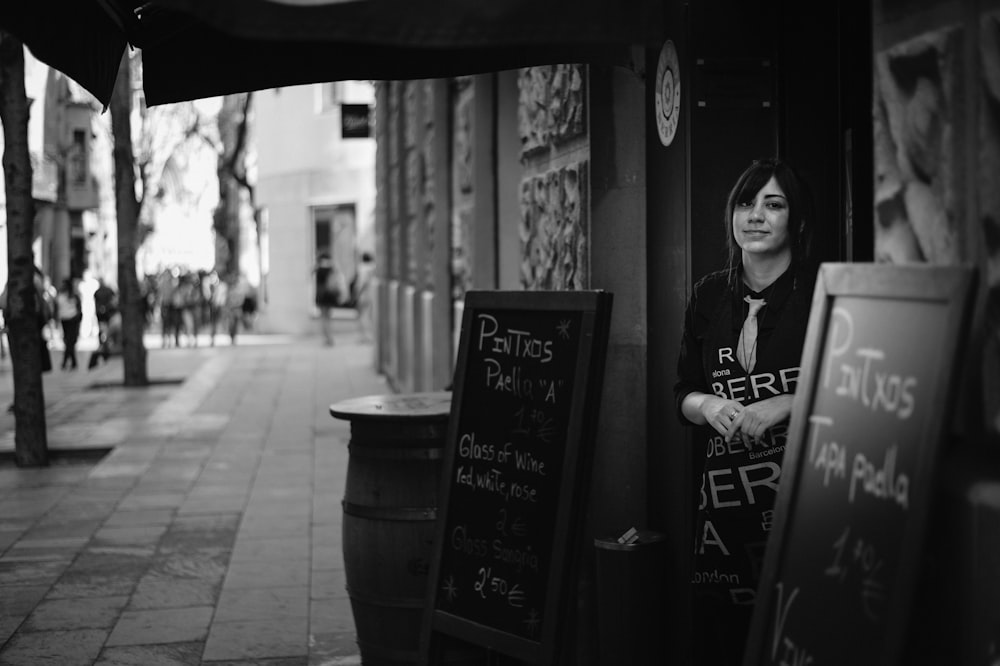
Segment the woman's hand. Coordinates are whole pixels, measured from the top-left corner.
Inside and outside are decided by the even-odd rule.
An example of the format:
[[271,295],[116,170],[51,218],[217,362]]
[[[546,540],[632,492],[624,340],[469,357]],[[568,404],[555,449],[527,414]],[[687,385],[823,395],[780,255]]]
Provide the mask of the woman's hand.
[[709,394],[705,394],[700,406],[700,411],[706,422],[722,435],[727,435],[735,420],[744,408],[738,401],[732,400]]
[[741,432],[746,438],[755,441],[762,437],[767,429],[789,418],[793,400],[793,394],[782,394],[742,407],[738,413],[728,425],[724,434],[727,442],[731,441],[737,432]]

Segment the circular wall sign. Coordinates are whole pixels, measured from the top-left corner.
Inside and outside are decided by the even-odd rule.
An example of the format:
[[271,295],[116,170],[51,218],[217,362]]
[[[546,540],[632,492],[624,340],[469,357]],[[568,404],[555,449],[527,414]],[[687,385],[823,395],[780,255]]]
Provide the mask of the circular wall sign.
[[681,86],[678,57],[672,40],[667,40],[662,47],[658,62],[655,85],[655,104],[656,120],[660,141],[665,146],[669,146],[674,138],[678,122],[680,110]]

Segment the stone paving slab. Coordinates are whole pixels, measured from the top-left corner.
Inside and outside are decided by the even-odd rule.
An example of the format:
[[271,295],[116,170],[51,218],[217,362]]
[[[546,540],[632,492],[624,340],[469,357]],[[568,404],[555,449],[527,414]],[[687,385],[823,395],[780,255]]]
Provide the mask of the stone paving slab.
[[[272,666],[352,666],[360,663],[340,549],[341,509],[350,425],[330,418],[328,405],[343,399],[390,392],[372,370],[372,346],[354,342],[353,322],[337,321],[335,346],[323,347],[319,340],[244,335],[237,346],[160,349],[158,336],[146,337],[152,387],[122,388],[120,358],[91,370],[54,371],[44,376],[49,448],[76,452],[42,469],[19,469],[12,465],[14,416],[0,412],[0,663],[13,666],[44,664],[120,666],[266,664]],[[0,405],[10,404],[13,390],[8,358],[0,360]],[[86,457],[85,451],[106,448],[104,458]]]

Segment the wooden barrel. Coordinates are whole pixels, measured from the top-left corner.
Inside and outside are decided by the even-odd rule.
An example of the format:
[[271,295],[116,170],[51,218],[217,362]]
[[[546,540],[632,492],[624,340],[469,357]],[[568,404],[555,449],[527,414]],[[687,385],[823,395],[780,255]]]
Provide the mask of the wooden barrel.
[[441,461],[445,444],[452,393],[448,392],[371,396],[336,403],[329,408],[334,417],[351,421],[350,452],[343,505],[343,548],[346,582],[363,664],[370,666],[414,664],[420,661],[419,644],[423,612],[425,607],[437,512]]

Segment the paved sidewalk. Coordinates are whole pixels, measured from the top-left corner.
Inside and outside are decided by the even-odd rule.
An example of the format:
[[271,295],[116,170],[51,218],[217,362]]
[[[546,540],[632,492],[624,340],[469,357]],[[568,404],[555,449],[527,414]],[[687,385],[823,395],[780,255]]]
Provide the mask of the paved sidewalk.
[[[61,351],[53,350],[55,369],[44,378],[50,451],[76,451],[41,469],[18,469],[11,461],[14,419],[4,410],[0,417],[0,516],[0,665],[123,665],[212,664],[343,665],[360,663],[343,573],[341,526],[349,424],[329,416],[329,404],[346,398],[390,392],[372,368],[373,347],[356,342],[355,322],[336,322],[337,344],[325,348],[317,338],[241,337],[237,346],[161,349],[159,336],[148,337],[150,387],[124,389],[120,357],[87,372],[85,344],[78,371],[60,372]],[[10,358],[0,359],[0,406],[11,404]],[[100,448],[112,451],[99,460],[92,457]]]

